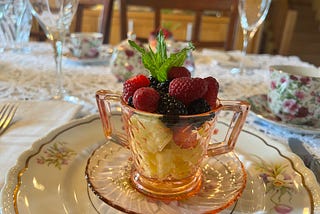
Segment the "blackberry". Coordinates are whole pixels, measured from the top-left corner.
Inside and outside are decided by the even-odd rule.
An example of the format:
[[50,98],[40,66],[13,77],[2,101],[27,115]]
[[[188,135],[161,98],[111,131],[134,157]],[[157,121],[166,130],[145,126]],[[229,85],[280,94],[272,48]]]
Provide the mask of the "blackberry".
[[151,76],[150,78],[149,76],[150,83],[150,87],[154,88],[155,89],[160,93],[168,93],[169,89],[169,86],[170,82],[171,81],[167,80],[163,82],[160,82],[155,78]]
[[207,112],[211,110],[211,107],[210,106],[205,99],[201,98],[199,99],[198,99],[194,101],[189,104],[187,109],[189,114],[199,114]]
[[[207,112],[211,110],[211,107],[205,99],[201,98],[190,103],[188,107],[188,111],[190,115],[193,114],[199,114]],[[203,123],[212,119],[215,117],[215,113],[213,112],[212,111],[209,115],[205,115],[197,117],[191,117],[189,122],[192,123],[195,128],[201,127]]]
[[151,87],[155,88],[158,83],[159,83],[157,79],[152,76],[149,77],[150,83],[150,87]]
[[160,99],[157,111],[158,113],[166,115],[184,115],[188,114],[187,108],[186,107],[182,102],[178,100],[166,93],[163,93],[160,95]]
[[133,96],[130,96],[128,99],[128,105],[132,107],[134,107],[133,102]]

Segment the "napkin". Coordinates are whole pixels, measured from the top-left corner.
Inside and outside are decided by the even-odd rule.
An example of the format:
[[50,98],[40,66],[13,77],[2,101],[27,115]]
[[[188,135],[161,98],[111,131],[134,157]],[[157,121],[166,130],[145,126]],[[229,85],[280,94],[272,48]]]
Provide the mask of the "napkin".
[[45,136],[51,131],[55,129],[76,117],[81,108],[81,106],[61,101],[15,101],[18,105],[18,109],[11,124],[7,129],[0,137],[0,187],[1,189],[4,183],[5,175],[10,168],[14,166],[19,156],[25,151],[31,148],[32,144],[36,141]]

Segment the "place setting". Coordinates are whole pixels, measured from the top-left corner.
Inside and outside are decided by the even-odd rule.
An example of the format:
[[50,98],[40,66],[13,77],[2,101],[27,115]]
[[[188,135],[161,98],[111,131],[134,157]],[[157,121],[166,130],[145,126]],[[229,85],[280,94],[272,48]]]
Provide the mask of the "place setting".
[[[115,8],[120,16],[104,16],[108,9],[113,9],[113,2],[97,7],[96,3],[73,0],[51,2],[35,0],[29,0],[29,11],[43,28],[41,32],[53,44],[34,41],[29,44],[32,48],[26,58],[20,53],[4,50],[0,70],[0,88],[3,92],[0,97],[0,166],[3,172],[0,177],[0,214],[46,213],[63,214],[67,213],[112,214],[130,213],[141,214],[202,214],[206,213],[237,214],[261,213],[280,214],[313,214],[320,213],[320,188],[319,181],[320,163],[318,142],[320,135],[320,71],[314,66],[308,66],[297,57],[255,53],[248,44],[252,41],[256,44],[267,41],[253,38],[259,28],[267,17],[271,0],[250,1],[244,0],[225,2],[221,0],[210,6],[205,2],[189,2],[186,7],[195,6],[195,19],[192,23],[184,17],[180,27],[176,19],[172,26],[162,21],[152,28],[137,18],[149,21],[149,10],[123,15],[121,11],[141,1],[123,1]],[[99,9],[99,22],[104,23],[96,30],[87,24],[79,28],[83,18],[93,7],[95,15]],[[184,2],[159,2],[155,4],[148,2],[158,18],[156,7],[175,5],[184,8]],[[170,18],[191,15],[167,8],[161,16]],[[109,35],[111,25],[122,29],[115,39]],[[225,42],[207,40],[213,30],[213,38],[223,37]],[[206,12],[199,21],[199,13],[212,7],[219,7]],[[243,34],[236,38],[230,37],[241,29]],[[74,14],[80,22],[71,24]],[[242,49],[235,48],[239,40]],[[12,0],[2,0],[7,4]],[[133,21],[136,27],[133,32]]]
[[[0,209],[4,214],[11,213],[115,213],[280,213],[288,212],[301,213],[306,210],[313,214],[320,209],[320,188],[313,173],[306,167],[298,156],[289,151],[287,147],[246,125],[247,116],[250,110],[250,103],[244,100],[224,100],[219,98],[219,82],[213,77],[191,77],[191,73],[183,65],[187,52],[195,47],[191,46],[179,51],[173,56],[165,56],[157,66],[170,66],[169,72],[155,67],[148,67],[149,63],[143,64],[149,69],[151,77],[140,73],[122,82],[122,92],[105,89],[97,90],[95,96],[99,114],[85,117],[66,123],[35,142],[30,149],[21,154],[13,168],[8,172],[0,197]],[[144,62],[158,57],[161,52],[157,51],[142,55]],[[132,40],[130,46],[141,53],[147,53]],[[159,33],[159,48],[165,49],[165,43]],[[183,89],[179,89],[181,84],[188,84]],[[171,60],[174,56],[181,60]],[[158,84],[162,81],[170,84]]]

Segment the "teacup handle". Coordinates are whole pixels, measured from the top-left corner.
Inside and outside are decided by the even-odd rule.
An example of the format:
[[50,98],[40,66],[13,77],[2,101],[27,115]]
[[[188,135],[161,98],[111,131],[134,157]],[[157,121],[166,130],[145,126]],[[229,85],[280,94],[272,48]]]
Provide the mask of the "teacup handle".
[[244,124],[248,113],[250,108],[250,104],[248,102],[244,101],[222,100],[220,100],[220,106],[218,112],[221,111],[232,111],[233,115],[223,141],[216,143],[210,143],[207,151],[209,156],[212,156],[229,152],[233,150],[235,146],[236,142]]
[[128,144],[126,135],[122,127],[118,128],[115,127],[116,123],[111,121],[113,117],[117,116],[121,117],[121,109],[120,100],[121,96],[120,92],[115,92],[108,90],[98,90],[96,93],[96,99],[102,123],[104,134],[107,139],[114,140],[114,142],[129,149],[129,145]]

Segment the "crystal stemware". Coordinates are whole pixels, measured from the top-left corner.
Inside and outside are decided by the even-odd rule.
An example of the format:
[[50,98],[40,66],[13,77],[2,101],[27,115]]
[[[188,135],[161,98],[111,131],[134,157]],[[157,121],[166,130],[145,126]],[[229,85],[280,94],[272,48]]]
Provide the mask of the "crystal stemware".
[[233,68],[232,72],[237,73],[237,72],[244,73],[245,67],[244,62],[247,52],[248,43],[251,41],[259,27],[264,21],[268,13],[269,8],[272,0],[239,0],[238,10],[239,12],[241,26],[243,33],[243,40],[242,57],[239,68],[239,69],[234,70]]
[[63,100],[74,103],[78,103],[79,101],[77,97],[72,96],[68,95],[63,85],[62,64],[62,52],[66,34],[69,32],[69,28],[71,24],[72,19],[77,9],[78,4],[78,0],[29,0],[31,7],[32,13],[39,23],[41,27],[44,31],[48,39],[49,39],[53,42],[54,50],[54,54],[56,66],[56,90],[52,98],[56,100]]
[[1,20],[7,10],[8,10],[10,3],[12,3],[12,0],[0,0],[0,20]]

